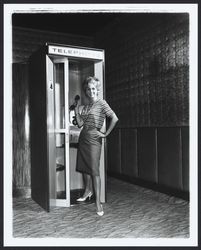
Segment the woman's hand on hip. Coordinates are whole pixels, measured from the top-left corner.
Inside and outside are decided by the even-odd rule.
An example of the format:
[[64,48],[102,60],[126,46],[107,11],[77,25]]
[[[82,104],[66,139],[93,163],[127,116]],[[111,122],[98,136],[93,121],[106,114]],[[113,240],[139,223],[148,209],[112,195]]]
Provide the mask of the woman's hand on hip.
[[99,138],[99,137],[104,138],[107,136],[103,133],[97,130],[93,130],[93,131],[90,132],[96,137]]

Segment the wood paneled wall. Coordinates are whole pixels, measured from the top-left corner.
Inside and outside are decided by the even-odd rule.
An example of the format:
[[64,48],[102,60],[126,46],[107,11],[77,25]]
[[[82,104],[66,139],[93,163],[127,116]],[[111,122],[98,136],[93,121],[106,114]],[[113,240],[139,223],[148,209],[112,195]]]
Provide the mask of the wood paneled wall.
[[170,127],[166,128],[156,127],[154,128],[137,128],[133,129],[129,128],[116,128],[108,138],[108,173],[129,180],[133,180],[134,184],[137,179],[145,183],[150,184],[158,185],[158,188],[163,187],[169,189],[170,193],[176,191],[183,193],[188,193],[189,189],[189,178],[188,174],[189,158],[189,127]]
[[26,196],[30,196],[31,192],[30,187],[31,181],[30,170],[31,172],[30,165],[30,142],[29,125],[30,127],[29,118],[29,97],[28,86],[29,82],[28,73],[29,68],[28,64],[14,63],[12,68],[13,72],[13,106],[12,104],[13,110],[13,196],[21,195]]

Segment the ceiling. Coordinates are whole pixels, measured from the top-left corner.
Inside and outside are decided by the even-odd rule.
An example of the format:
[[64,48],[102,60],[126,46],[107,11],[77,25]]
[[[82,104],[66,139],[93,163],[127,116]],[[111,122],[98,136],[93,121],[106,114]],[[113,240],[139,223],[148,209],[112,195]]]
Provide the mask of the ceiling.
[[13,26],[36,29],[41,30],[45,30],[57,32],[69,33],[83,35],[93,35],[116,18],[122,14],[108,14],[110,13],[105,14],[97,13],[98,14],[92,13],[87,13],[65,14],[67,13],[48,14],[44,14],[13,14],[12,18],[12,22]]
[[[123,30],[129,27],[130,25],[136,29],[141,29],[150,25],[156,21],[162,22],[161,21],[165,20],[169,22],[173,16],[177,16],[178,13],[40,13],[18,14],[16,13],[12,15],[12,22],[13,26],[42,30],[76,34],[80,35],[93,36],[103,28],[115,20],[117,21],[118,25]],[[184,15],[186,14],[178,14],[180,15]]]

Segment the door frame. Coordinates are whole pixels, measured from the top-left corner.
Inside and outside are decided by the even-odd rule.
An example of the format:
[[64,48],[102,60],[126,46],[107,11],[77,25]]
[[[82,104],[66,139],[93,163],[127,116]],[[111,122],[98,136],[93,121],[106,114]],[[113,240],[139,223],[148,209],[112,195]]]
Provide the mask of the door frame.
[[[65,141],[64,152],[65,164],[64,162],[65,168],[65,192],[66,194],[64,199],[60,199],[56,198],[52,200],[50,200],[50,205],[53,206],[70,207],[70,173],[69,156],[68,158],[69,152],[69,125],[68,127],[69,121],[69,116],[68,112],[69,108],[68,102],[69,80],[69,76],[68,72],[69,68],[69,62],[67,57],[56,57],[48,55],[47,55],[52,61],[54,70],[53,71],[53,79],[54,83],[53,86],[55,83],[55,71],[54,64],[57,63],[63,63],[64,65],[64,108],[65,114],[64,112],[65,118],[65,127],[60,129],[58,128],[54,128],[54,135],[59,134],[64,134]],[[54,107],[51,108],[55,110],[55,90],[54,93]],[[56,167],[55,169],[55,183],[56,181]],[[55,137],[54,145],[56,145],[56,139]],[[54,127],[55,125],[55,120],[54,122]],[[56,166],[56,161],[55,164]]]

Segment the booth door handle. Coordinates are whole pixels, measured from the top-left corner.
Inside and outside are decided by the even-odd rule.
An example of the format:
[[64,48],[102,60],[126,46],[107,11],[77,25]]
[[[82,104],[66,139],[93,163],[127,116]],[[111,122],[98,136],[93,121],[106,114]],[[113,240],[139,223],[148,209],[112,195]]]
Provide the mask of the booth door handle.
[[51,81],[50,84],[50,89],[53,89],[53,85]]

